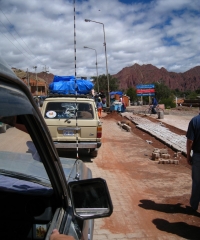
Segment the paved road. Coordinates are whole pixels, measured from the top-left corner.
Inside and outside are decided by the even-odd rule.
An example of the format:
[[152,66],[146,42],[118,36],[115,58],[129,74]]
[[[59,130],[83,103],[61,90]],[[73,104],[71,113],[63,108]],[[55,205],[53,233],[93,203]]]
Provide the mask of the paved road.
[[85,163],[92,171],[94,177],[102,177],[106,179],[109,187],[114,206],[114,212],[110,218],[95,220],[95,226],[94,239],[113,239],[117,240],[136,239],[163,239],[199,239],[195,237],[200,235],[199,220],[199,216],[188,215],[186,211],[190,194],[191,184],[190,169],[179,165],[160,165],[151,160],[152,146],[148,144],[138,137],[119,128],[115,120],[103,119],[103,144],[99,151],[98,157],[94,159],[93,163]]
[[7,129],[6,133],[1,133],[0,136],[0,151],[6,151],[26,153],[28,150],[29,149],[26,143],[28,142],[26,141],[31,141],[30,135],[17,129],[13,127],[8,129]]

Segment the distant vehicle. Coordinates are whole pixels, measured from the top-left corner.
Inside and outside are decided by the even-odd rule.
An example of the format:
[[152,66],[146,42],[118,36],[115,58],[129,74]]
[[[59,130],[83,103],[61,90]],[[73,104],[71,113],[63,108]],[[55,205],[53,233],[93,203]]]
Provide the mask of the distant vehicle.
[[105,180],[101,178],[92,178],[92,172],[81,160],[68,158],[59,158],[58,154],[47,126],[27,86],[19,79],[15,75],[4,61],[0,59],[0,122],[12,126],[4,134],[0,134],[0,197],[1,201],[0,206],[1,217],[0,224],[1,234],[1,239],[37,239],[48,240],[54,228],[58,229],[60,233],[73,236],[75,240],[86,239],[93,240],[94,219],[99,218],[107,217],[112,214],[113,208],[108,188]]

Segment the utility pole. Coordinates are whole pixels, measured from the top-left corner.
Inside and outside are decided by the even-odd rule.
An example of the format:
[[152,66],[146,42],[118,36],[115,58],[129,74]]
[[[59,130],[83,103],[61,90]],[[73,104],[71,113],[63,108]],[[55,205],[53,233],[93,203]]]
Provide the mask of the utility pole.
[[43,68],[43,72],[48,73],[46,72],[50,72],[46,69],[48,69],[48,67],[46,67],[46,64]]
[[30,91],[31,91],[30,85],[30,81],[28,69],[27,67],[27,73],[26,71],[27,75],[27,84]]
[[47,74],[49,71],[47,66],[46,68],[46,64],[43,68],[43,72],[45,73],[45,95],[47,95],[47,81],[46,80]]
[[36,79],[36,96],[38,96],[38,84],[37,73],[36,68],[37,70],[37,66],[32,67],[35,69]]

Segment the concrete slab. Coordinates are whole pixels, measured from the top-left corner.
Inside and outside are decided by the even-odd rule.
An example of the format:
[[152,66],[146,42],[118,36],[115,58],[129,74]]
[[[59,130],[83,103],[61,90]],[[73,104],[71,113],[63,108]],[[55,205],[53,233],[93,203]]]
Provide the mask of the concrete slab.
[[164,115],[164,119],[157,119],[162,122],[173,126],[182,130],[187,131],[188,126],[189,122],[195,115],[186,116],[176,115]]

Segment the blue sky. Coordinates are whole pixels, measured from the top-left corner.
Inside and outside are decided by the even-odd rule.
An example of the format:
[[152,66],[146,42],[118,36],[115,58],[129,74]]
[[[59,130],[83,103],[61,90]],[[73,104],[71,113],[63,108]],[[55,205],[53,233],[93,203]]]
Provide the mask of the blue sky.
[[[89,76],[96,75],[96,56],[98,65],[98,74],[106,74],[106,70],[103,25],[105,33],[108,67],[108,72],[113,75],[126,67],[137,63],[141,65],[146,64],[151,64],[159,68],[164,67],[169,71],[180,72],[184,72],[193,67],[200,65],[200,0],[136,0],[132,1],[124,0],[103,0],[99,1],[93,0],[76,0],[76,71],[79,76]],[[75,70],[74,41],[74,9],[72,0],[33,0],[29,1],[19,0],[0,0],[0,52],[10,66],[25,70],[34,71],[33,66],[37,66],[38,73],[43,70],[45,66],[51,72],[56,75],[74,75]],[[84,19],[89,19],[96,22],[85,22]],[[99,22],[104,24],[94,23]]]

